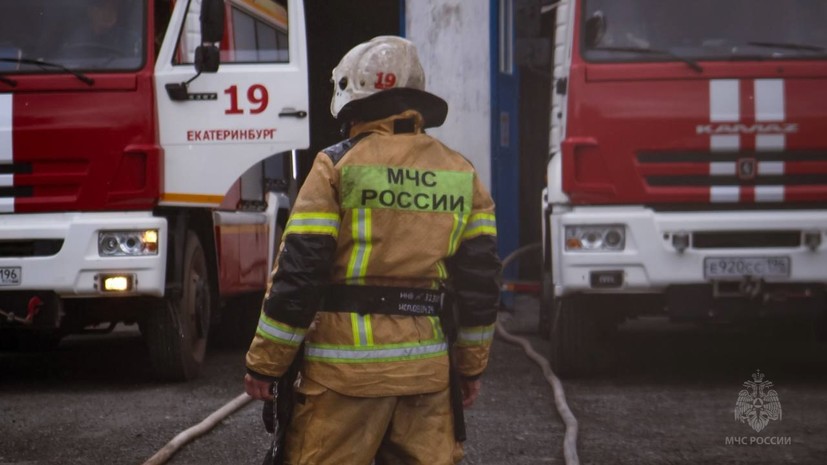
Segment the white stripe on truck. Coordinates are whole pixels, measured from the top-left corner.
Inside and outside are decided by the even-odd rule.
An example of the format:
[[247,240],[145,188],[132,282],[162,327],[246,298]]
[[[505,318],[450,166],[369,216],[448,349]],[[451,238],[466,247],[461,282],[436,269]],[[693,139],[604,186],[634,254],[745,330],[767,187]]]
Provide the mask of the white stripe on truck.
[[756,121],[761,122],[784,122],[785,116],[784,80],[780,79],[756,79],[754,82],[755,104],[755,111]]
[[11,163],[12,159],[12,101],[13,97],[12,94],[0,94],[0,164]]
[[[11,164],[13,159],[13,94],[0,94],[0,165],[7,164]],[[10,197],[0,197],[0,213],[14,212],[14,199]],[[0,187],[9,187],[13,186],[13,174],[0,175]]]
[[710,122],[738,122],[740,119],[740,83],[738,79],[727,79],[723,80],[710,80]]
[[[753,85],[755,123],[782,123],[786,120],[785,91],[785,83],[783,79],[766,79],[746,80],[720,79],[709,81],[709,93],[710,123],[741,123],[748,126],[753,123],[741,121],[745,109],[741,108],[740,85]],[[739,152],[744,144],[741,138],[748,137],[755,137],[755,152],[783,152],[786,148],[786,134],[756,134],[752,131],[744,130],[736,134],[711,134],[710,139],[710,151],[714,153],[719,152]],[[709,196],[711,202],[739,202],[741,198],[741,188],[737,186],[711,186]],[[754,202],[779,202],[784,200],[785,190],[783,184],[773,186],[755,186]],[[762,161],[757,164],[757,176],[777,176],[785,174],[785,163],[779,161]],[[737,175],[738,164],[727,162],[710,162],[709,170],[710,176],[720,176]]]

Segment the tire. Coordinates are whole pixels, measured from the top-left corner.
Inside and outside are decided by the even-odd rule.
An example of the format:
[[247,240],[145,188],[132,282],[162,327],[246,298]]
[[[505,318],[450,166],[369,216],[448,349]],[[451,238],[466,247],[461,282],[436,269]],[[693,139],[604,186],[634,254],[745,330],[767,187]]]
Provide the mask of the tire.
[[597,309],[588,307],[588,298],[581,296],[571,296],[562,298],[555,298],[551,313],[549,363],[557,375],[569,377],[590,375],[596,371],[596,361],[599,349],[598,338],[600,333]]
[[183,279],[180,299],[160,299],[149,310],[141,329],[148,347],[153,373],[161,379],[171,381],[187,381],[198,377],[205,359],[209,331],[210,317],[214,307],[213,289],[205,253],[195,232],[188,231],[185,245]]

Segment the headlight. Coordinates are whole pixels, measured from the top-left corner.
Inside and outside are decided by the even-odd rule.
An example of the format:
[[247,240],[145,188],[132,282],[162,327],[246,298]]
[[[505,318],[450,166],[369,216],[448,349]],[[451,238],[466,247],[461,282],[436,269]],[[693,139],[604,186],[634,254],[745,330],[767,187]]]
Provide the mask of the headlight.
[[621,225],[586,225],[582,226],[565,226],[565,249],[568,251],[622,251],[625,247],[625,228]]
[[98,251],[100,256],[136,256],[157,255],[158,251],[158,230],[145,230],[143,231],[105,231],[99,232],[98,239]]

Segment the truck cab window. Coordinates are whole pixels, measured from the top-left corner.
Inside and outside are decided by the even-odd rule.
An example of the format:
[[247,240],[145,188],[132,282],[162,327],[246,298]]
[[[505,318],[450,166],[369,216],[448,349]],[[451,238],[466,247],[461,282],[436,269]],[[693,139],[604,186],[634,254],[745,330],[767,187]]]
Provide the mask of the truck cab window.
[[[134,70],[142,67],[144,58],[144,47],[145,9],[142,0],[3,0],[0,22],[0,57],[7,58],[18,56],[26,59],[43,60],[59,64],[68,68],[88,71],[103,70]],[[36,65],[21,63],[14,70],[27,73],[38,72],[51,72],[54,68],[44,69]],[[5,71],[11,66],[7,63],[4,67]]]
[[[240,0],[241,1],[226,2],[227,28],[220,46],[221,63],[289,63],[288,18],[286,0],[266,0],[262,1]],[[186,25],[179,39],[179,46],[175,64],[192,64],[194,60],[194,51],[200,40],[199,14],[193,10],[188,13]]]
[[[634,49],[646,49],[666,51],[673,55],[698,60],[720,60],[756,58],[765,59],[801,59],[814,58],[827,52],[827,29],[823,25],[827,15],[827,3],[808,0],[788,0],[781,8],[775,0],[698,0],[690,2],[675,0],[586,0],[584,4],[583,18],[584,30],[593,32],[582,40],[584,57],[591,61],[633,61],[670,60],[668,54],[637,53]],[[595,25],[600,25],[603,30],[595,31]]]

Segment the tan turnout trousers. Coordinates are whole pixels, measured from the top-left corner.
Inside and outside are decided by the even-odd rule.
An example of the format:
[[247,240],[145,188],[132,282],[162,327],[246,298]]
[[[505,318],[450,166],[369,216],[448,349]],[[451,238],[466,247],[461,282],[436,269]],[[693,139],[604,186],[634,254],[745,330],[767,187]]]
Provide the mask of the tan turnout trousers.
[[340,394],[311,381],[303,380],[299,392],[305,397],[296,404],[293,418],[287,432],[285,464],[290,465],[371,465],[375,459],[375,465],[453,465],[459,463],[463,457],[462,445],[453,439],[453,428],[448,389],[429,394],[383,397],[352,397]]

